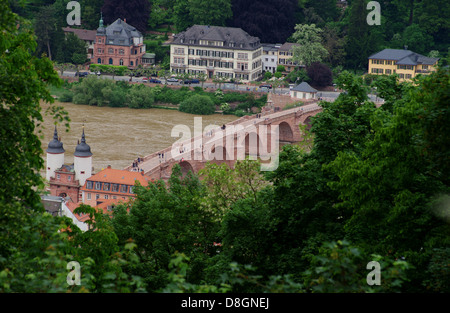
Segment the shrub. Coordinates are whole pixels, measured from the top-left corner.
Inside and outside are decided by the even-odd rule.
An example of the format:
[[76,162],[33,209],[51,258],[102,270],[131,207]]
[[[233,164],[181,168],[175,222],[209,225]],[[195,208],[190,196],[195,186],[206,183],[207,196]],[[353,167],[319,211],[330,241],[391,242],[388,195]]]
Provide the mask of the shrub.
[[133,85],[128,94],[128,97],[129,101],[128,106],[131,108],[151,108],[154,103],[154,97],[152,91],[151,93],[151,89],[145,86],[141,85]]
[[64,102],[72,102],[73,98],[73,92],[69,91],[64,91],[59,98],[59,101]]
[[181,103],[179,107],[179,111],[187,113],[195,114],[208,115],[215,113],[215,106],[213,102],[209,96],[195,94],[190,97],[186,99]]

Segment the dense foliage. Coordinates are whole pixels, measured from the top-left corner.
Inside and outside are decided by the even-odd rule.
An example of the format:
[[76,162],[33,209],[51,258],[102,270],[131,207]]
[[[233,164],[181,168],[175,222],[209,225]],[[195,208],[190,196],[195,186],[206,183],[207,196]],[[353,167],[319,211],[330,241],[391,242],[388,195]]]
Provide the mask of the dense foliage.
[[[105,214],[85,205],[80,206],[75,212],[90,215],[90,230],[82,232],[66,218],[54,217],[44,212],[39,196],[43,182],[38,173],[43,165],[41,146],[36,127],[42,120],[40,101],[53,102],[47,87],[61,84],[48,59],[34,57],[37,45],[29,24],[11,12],[5,2],[0,2],[0,102],[0,143],[1,147],[0,180],[0,291],[5,292],[368,292],[450,292],[450,278],[448,265],[450,229],[449,211],[450,71],[447,66],[428,76],[420,76],[412,83],[399,83],[396,75],[383,77],[372,83],[386,103],[378,108],[368,97],[368,88],[361,78],[345,71],[335,81],[344,92],[333,103],[321,102],[323,110],[312,119],[314,141],[285,146],[280,154],[280,163],[275,171],[261,174],[255,161],[241,160],[233,171],[224,165],[209,165],[200,173],[202,180],[193,173],[183,174],[177,164],[168,183],[158,181],[148,187],[136,186],[136,199],[124,204]],[[181,96],[169,88],[150,88],[88,77],[74,86],[74,98],[96,106],[129,101],[121,93],[132,93],[131,106],[149,105],[164,96]],[[67,263],[76,260],[82,267],[81,285],[67,284]],[[409,9],[412,24],[418,11],[431,13],[431,5],[409,1],[395,1]],[[369,285],[367,264],[373,261],[381,263],[381,285]],[[59,123],[67,119],[61,108],[52,106],[50,112]],[[204,90],[184,88],[182,99]],[[211,100],[221,102],[227,94],[216,93]],[[433,36],[445,36],[436,25],[437,29]]]
[[[427,1],[411,0],[396,0],[380,1],[381,25],[368,25],[366,16],[373,11],[367,9],[368,0],[355,0],[344,3],[333,0],[284,0],[266,1],[224,0],[216,1],[194,0],[135,0],[131,1],[115,0],[101,0],[89,1],[81,0],[80,4],[81,10],[81,28],[97,29],[102,11],[106,25],[121,17],[148,36],[147,31],[157,31],[166,35],[170,32],[180,32],[195,24],[240,27],[251,35],[259,37],[262,43],[281,43],[298,41],[293,36],[296,31],[296,27],[302,29],[314,24],[320,34],[320,41],[314,41],[313,62],[323,60],[331,69],[340,66],[350,70],[367,71],[367,58],[372,54],[385,48],[402,49],[406,47],[415,52],[426,55],[431,53],[444,58],[448,53],[448,44],[450,40],[450,3],[444,0]],[[69,0],[27,0],[23,6],[20,0],[10,1],[13,11],[33,21],[38,43],[37,55],[44,53],[53,60],[67,60],[66,53],[73,55],[72,47],[62,49],[64,35],[61,28],[67,26],[66,17],[69,12],[66,7]],[[167,54],[165,47],[160,44],[149,44],[147,51],[157,54],[157,61],[163,61]]]
[[[99,78],[95,75],[90,75],[78,82],[70,83],[65,83],[59,100],[63,102],[71,102],[78,104],[101,106],[139,108],[163,107],[167,105],[176,105],[181,112],[206,115],[211,114],[217,111],[216,106],[222,107],[224,114],[249,114],[252,108],[260,108],[266,103],[267,95],[264,95],[257,98],[253,93],[243,94],[236,92],[223,92],[219,89],[214,92],[206,91],[200,87],[195,87],[192,89],[187,87],[175,88],[171,88],[167,86],[156,86],[152,87],[141,84],[130,84],[126,82]],[[110,71],[112,66],[107,66]],[[123,70],[121,67],[116,70]]]

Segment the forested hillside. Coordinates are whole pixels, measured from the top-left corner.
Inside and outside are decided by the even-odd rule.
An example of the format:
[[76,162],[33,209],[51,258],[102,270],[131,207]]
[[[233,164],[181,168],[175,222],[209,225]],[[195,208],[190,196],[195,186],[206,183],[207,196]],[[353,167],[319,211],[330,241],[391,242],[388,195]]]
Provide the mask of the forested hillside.
[[[422,1],[418,0],[390,0],[380,1],[381,25],[367,25],[367,15],[372,11],[366,8],[367,0],[338,1],[334,0],[277,0],[269,1],[257,0],[253,1],[241,0],[100,0],[92,1],[80,0],[81,14],[81,28],[97,29],[102,11],[106,24],[111,23],[118,18],[122,18],[143,32],[154,30],[166,32],[180,32],[195,24],[240,27],[253,36],[258,36],[263,43],[282,43],[293,40],[294,27],[298,24],[314,24],[322,30],[322,43],[329,53],[327,65],[333,68],[338,66],[353,70],[367,70],[367,56],[385,48],[401,49],[405,47],[415,52],[426,55],[433,51],[433,56],[445,57],[448,53],[448,47],[450,40],[450,3],[445,0]],[[22,7],[19,0],[9,0],[14,12],[33,21],[38,39],[37,53],[45,52],[49,55],[48,45],[53,52],[52,57],[63,60],[62,52],[57,56],[57,50],[66,51],[61,47],[63,35],[60,28],[66,26],[66,17],[69,11],[65,9],[69,0],[30,0]]]

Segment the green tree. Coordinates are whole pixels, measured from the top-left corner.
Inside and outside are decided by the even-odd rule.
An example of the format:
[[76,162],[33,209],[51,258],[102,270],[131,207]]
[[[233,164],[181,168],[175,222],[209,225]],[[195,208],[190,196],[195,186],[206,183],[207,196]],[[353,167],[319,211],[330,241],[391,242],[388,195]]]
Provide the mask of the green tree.
[[300,45],[293,46],[292,50],[293,54],[292,60],[297,62],[300,64],[308,66],[315,62],[320,62],[327,56],[328,52],[323,46],[321,36],[322,29],[317,28],[315,24],[297,24],[295,27],[295,31],[293,35],[292,35],[296,43]]
[[117,206],[114,210],[113,225],[120,242],[124,243],[131,237],[137,245],[137,254],[141,262],[128,272],[143,277],[149,291],[156,291],[167,285],[169,275],[169,265],[172,256],[176,251],[183,253],[191,259],[189,274],[189,281],[193,283],[199,283],[205,268],[206,260],[215,253],[213,244],[217,226],[212,220],[211,214],[202,208],[200,201],[205,191],[198,178],[190,174],[182,178],[180,165],[176,165],[167,185],[162,181],[154,182],[147,187],[135,186],[136,198],[129,206]]
[[154,103],[154,97],[151,91],[151,88],[148,87],[143,85],[133,85],[129,91],[127,96],[130,109],[131,108],[151,108]]
[[382,44],[382,40],[380,37],[380,33],[381,29],[376,27],[383,27],[381,26],[369,26],[367,22],[367,16],[368,12],[366,8],[366,0],[354,0],[351,4],[348,20],[347,39],[345,47],[347,69],[348,67],[354,70],[361,69],[367,70],[367,59],[372,53],[380,50],[380,44]]
[[[447,134],[442,132],[447,126],[444,120],[448,114],[448,94],[443,90],[448,90],[449,69],[440,69],[437,73],[418,79],[416,87],[406,91],[393,105],[393,114],[385,110],[378,110],[371,116],[372,136],[369,137],[358,154],[350,151],[340,152],[328,168],[340,178],[336,182],[329,182],[332,189],[339,192],[341,202],[336,204],[336,208],[344,209],[349,217],[344,224],[348,239],[366,249],[382,255],[386,254],[404,258],[417,269],[408,275],[413,282],[407,286],[412,290],[421,290],[425,279],[424,274],[434,248],[442,248],[448,245],[449,224],[444,221],[434,205],[436,195],[449,194],[448,177],[449,166],[442,162],[448,155]],[[385,94],[394,94],[393,90]]]
[[[0,6],[0,92],[2,105],[0,109],[0,156],[3,161],[0,167],[1,180],[0,185],[0,291],[25,293],[44,292],[81,292],[96,291],[92,286],[95,279],[92,260],[98,255],[89,254],[90,249],[85,249],[86,240],[83,245],[73,244],[75,233],[80,230],[69,219],[54,217],[44,211],[40,196],[43,189],[43,180],[39,173],[43,167],[42,150],[39,138],[41,129],[36,126],[43,122],[40,104],[43,100],[51,104],[48,112],[59,122],[66,118],[60,108],[52,104],[53,100],[48,89],[49,85],[60,86],[60,81],[48,58],[36,58],[33,54],[37,45],[28,23],[11,12],[7,2],[1,1]],[[69,286],[67,282],[67,262],[78,260],[83,269],[82,280],[86,285],[76,286]],[[109,290],[125,292],[130,285],[138,286],[138,279],[130,284],[121,277],[109,280]],[[112,266],[128,264],[124,256],[121,261],[118,257],[113,261],[109,258],[103,259]],[[83,259],[77,257],[83,254],[90,256]],[[68,227],[73,231],[70,237],[67,231]],[[101,248],[102,240],[95,242]],[[115,289],[120,285],[124,288]]]
[[180,103],[179,107],[179,111],[187,113],[196,114],[207,115],[214,114],[216,109],[214,104],[210,97],[204,95],[194,94]]
[[207,208],[212,210],[220,220],[226,211],[230,209],[233,204],[240,199],[250,198],[256,202],[257,192],[267,185],[267,184],[259,170],[260,166],[259,161],[244,160],[237,160],[233,169],[229,167],[226,163],[218,164],[212,163],[208,163],[204,169],[200,170],[199,174],[208,191],[207,195],[204,199],[204,204]]
[[173,18],[177,31],[180,32],[185,30],[189,27],[195,25],[225,26],[228,19],[232,17],[231,4],[231,0],[219,0],[215,1],[199,0],[192,0],[188,1],[182,0],[177,0],[173,8]]

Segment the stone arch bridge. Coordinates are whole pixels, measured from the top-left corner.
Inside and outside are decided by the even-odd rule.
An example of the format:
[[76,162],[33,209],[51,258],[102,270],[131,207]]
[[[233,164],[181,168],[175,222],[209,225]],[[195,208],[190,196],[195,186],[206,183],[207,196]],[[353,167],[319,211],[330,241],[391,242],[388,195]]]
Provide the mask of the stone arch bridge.
[[247,156],[253,159],[258,158],[261,162],[261,170],[274,170],[278,165],[278,156],[279,148],[283,145],[301,141],[302,135],[298,127],[300,123],[310,127],[310,117],[319,113],[322,109],[316,102],[302,106],[282,111],[245,116],[222,127],[215,125],[209,125],[204,128],[196,124],[198,118],[194,118],[194,133],[192,137],[189,126],[172,129],[172,136],[183,135],[172,146],[144,157],[136,164],[128,166],[124,170],[135,171],[140,171],[144,174],[156,180],[161,179],[166,180],[170,177],[174,164],[180,164],[183,175],[190,171],[196,172],[205,167],[207,162],[226,163],[232,168],[237,160],[244,160]]

